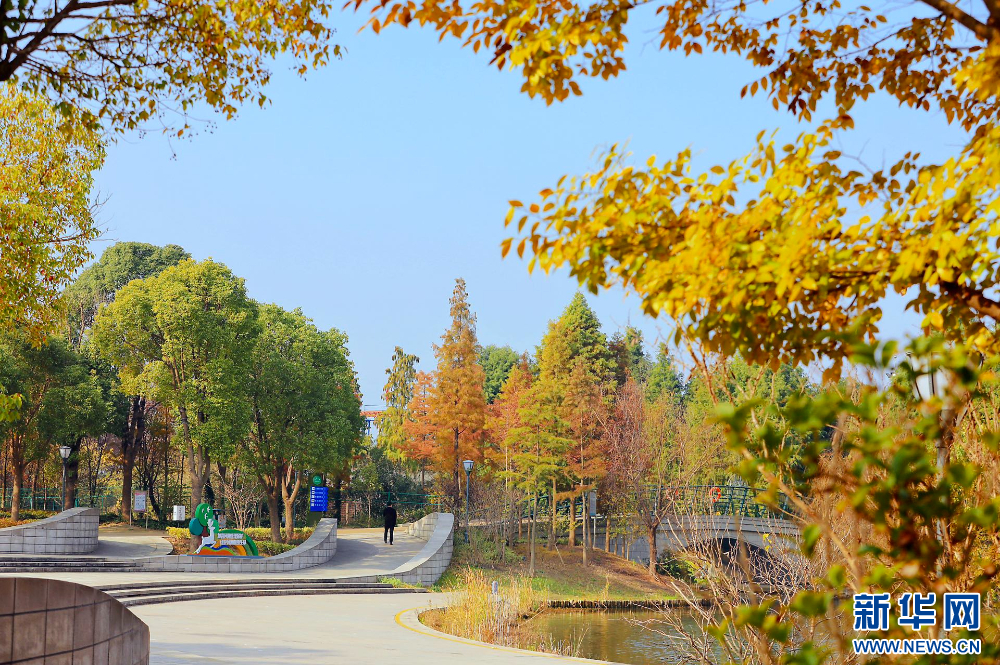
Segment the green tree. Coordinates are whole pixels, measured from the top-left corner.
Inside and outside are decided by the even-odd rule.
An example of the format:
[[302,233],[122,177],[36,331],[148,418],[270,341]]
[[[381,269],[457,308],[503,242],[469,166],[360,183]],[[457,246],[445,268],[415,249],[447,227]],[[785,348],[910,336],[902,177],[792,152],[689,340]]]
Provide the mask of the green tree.
[[383,390],[383,397],[387,409],[378,416],[378,445],[383,448],[387,457],[394,461],[403,461],[406,457],[406,440],[405,423],[409,419],[408,406],[414,396],[414,388],[416,381],[416,363],[420,361],[417,356],[405,353],[402,348],[397,346],[394,350],[391,367],[386,370],[387,380]]
[[281,539],[279,504],[284,506],[287,541],[292,539],[294,531],[294,504],[302,485],[303,472],[335,473],[350,459],[359,445],[364,424],[353,366],[348,357],[346,336],[337,330],[321,331],[298,310],[288,312],[275,305],[262,305],[257,319],[260,331],[251,354],[250,379],[250,401],[252,405],[252,423],[246,445],[240,449],[240,461],[254,470],[267,496],[273,540]]
[[[565,452],[574,441],[559,435],[568,428],[560,416],[561,406],[557,392],[553,390],[551,384],[545,384],[541,378],[528,389],[521,391],[518,415],[521,425],[509,431],[508,438],[514,442],[510,476],[514,479],[514,486],[530,498],[531,518],[529,537],[529,576],[534,575],[537,532],[538,501],[539,495],[555,484],[565,464]],[[549,503],[550,516],[555,514],[555,496],[550,496]],[[550,544],[553,532],[550,527]]]
[[492,404],[498,396],[509,374],[520,358],[510,346],[498,346],[490,344],[483,347],[479,350],[478,359],[485,373],[485,398],[487,404]]
[[133,281],[118,291],[114,301],[98,311],[91,334],[96,354],[116,367],[123,392],[153,398],[175,413],[186,454],[193,506],[201,503],[212,459],[229,459],[237,442],[244,438],[250,426],[251,412],[248,396],[249,360],[257,328],[256,305],[247,297],[243,281],[237,278],[223,265],[209,260],[198,262],[187,260],[146,279]]
[[683,377],[678,370],[666,344],[660,344],[656,359],[649,371],[645,386],[646,399],[651,403],[655,402],[663,395],[668,395],[679,401],[683,399],[685,390]]
[[[117,291],[133,280],[152,277],[190,257],[182,248],[176,245],[159,246],[135,242],[119,242],[106,249],[98,261],[83,271],[63,292],[61,301],[66,317],[65,326],[67,338],[76,349],[83,347],[98,310],[102,306],[113,301]],[[145,395],[122,393],[118,380],[104,381],[105,371],[115,375],[115,369],[105,361],[98,360],[97,364],[103,382],[108,384],[104,391],[111,397],[113,411],[112,428],[121,438],[122,486],[122,519],[128,521],[131,517],[133,474],[136,458],[146,439],[147,424],[146,420],[147,404]],[[71,486],[76,483],[77,465],[74,459],[68,466],[68,475]]]
[[118,290],[134,279],[142,279],[156,275],[165,269],[191,257],[184,249],[176,245],[159,246],[138,242],[118,242],[104,250],[99,260],[82,271],[62,293],[61,300],[66,317],[65,328],[66,338],[74,348],[80,348],[100,306],[111,302]]
[[34,344],[27,333],[19,331],[0,334],[0,380],[22,396],[23,404],[17,418],[0,426],[0,433],[5,443],[13,477],[12,504],[12,517],[19,520],[21,495],[25,469],[29,463],[50,457],[57,445],[68,444],[78,450],[80,438],[102,431],[108,414],[108,405],[84,358],[73,352],[63,340],[53,337],[39,345]]
[[137,3],[132,0],[67,1],[27,0],[15,3],[5,0],[0,11],[0,82],[11,81],[51,99],[62,116],[79,119],[86,125],[104,124],[109,130],[144,129],[154,121],[170,128],[169,115],[186,117],[195,106],[207,106],[231,119],[241,104],[250,100],[262,106],[268,101],[261,88],[270,80],[269,61],[283,54],[300,76],[340,54],[339,47],[327,44],[334,30],[325,24],[333,5],[322,0],[277,0],[263,4],[254,0],[232,0],[225,2],[158,0]]
[[[577,292],[558,320],[558,333],[550,329],[549,334],[566,335],[568,346],[569,358],[574,360],[578,357],[583,357],[588,372],[601,383],[609,382],[614,379],[616,364],[609,348],[608,339],[602,331],[599,319],[583,295]],[[568,372],[571,365],[567,364],[562,371]]]
[[84,358],[71,351],[67,355],[67,363],[60,369],[59,383],[48,390],[44,396],[38,424],[39,435],[53,446],[69,446],[72,452],[66,463],[66,480],[61,504],[65,507],[74,507],[77,493],[79,455],[84,437],[95,436],[107,431],[112,413],[112,406],[109,394],[96,374]]
[[641,331],[631,326],[627,326],[623,334],[617,332],[608,343],[610,352],[615,364],[614,378],[617,385],[623,385],[630,375],[640,384],[645,384],[652,365],[645,351],[643,335]]

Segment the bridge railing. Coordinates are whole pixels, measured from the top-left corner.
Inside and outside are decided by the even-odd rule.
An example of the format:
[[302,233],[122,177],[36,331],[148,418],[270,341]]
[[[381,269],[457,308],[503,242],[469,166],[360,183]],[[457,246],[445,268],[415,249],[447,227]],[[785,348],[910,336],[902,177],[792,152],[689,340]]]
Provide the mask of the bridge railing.
[[654,500],[665,503],[670,513],[681,515],[705,515],[738,516],[746,518],[772,518],[783,519],[788,518],[791,512],[787,497],[779,495],[777,508],[772,508],[756,500],[765,490],[744,486],[722,485],[697,485],[691,486],[670,487],[649,488]]
[[[754,518],[788,519],[792,511],[786,496],[779,495],[777,508],[772,508],[756,500],[765,490],[745,486],[723,485],[695,485],[691,486],[648,487],[650,502],[658,507],[663,505],[668,513],[682,515],[715,515]],[[547,519],[553,504],[547,495],[540,495],[537,500],[527,499],[521,502],[519,509],[523,518],[530,518],[533,507],[537,512],[539,519]],[[569,515],[571,502],[568,498],[555,502],[556,517],[564,518]],[[577,500],[572,504],[577,519],[582,519],[583,503]],[[473,516],[484,517],[474,507]],[[598,512],[603,514],[599,501]]]

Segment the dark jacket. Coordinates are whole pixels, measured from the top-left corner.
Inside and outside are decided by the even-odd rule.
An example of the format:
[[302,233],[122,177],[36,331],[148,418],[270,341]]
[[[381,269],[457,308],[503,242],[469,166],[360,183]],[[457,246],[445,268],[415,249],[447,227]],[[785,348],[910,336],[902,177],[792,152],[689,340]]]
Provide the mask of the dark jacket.
[[397,516],[396,510],[393,507],[389,506],[383,510],[384,526],[387,528],[396,526]]

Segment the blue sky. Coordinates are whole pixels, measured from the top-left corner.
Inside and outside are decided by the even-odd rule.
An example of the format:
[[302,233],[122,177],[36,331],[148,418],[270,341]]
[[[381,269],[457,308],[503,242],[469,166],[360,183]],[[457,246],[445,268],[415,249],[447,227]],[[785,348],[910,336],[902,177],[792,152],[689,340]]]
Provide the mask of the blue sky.
[[[519,350],[534,349],[549,320],[559,315],[577,287],[566,274],[529,276],[520,261],[499,258],[508,198],[528,200],[563,174],[583,172],[592,165],[595,151],[624,140],[641,161],[653,153],[664,159],[689,146],[705,165],[745,155],[759,130],[802,131],[789,116],[775,112],[765,98],[740,100],[740,87],[761,75],[737,58],[708,55],[689,58],[657,50],[650,24],[635,26],[630,34],[629,70],[616,80],[582,82],[585,96],[549,107],[520,93],[518,72],[499,72],[454,40],[440,42],[430,30],[389,28],[380,35],[357,32],[363,17],[345,12],[332,17],[346,56],[302,80],[279,61],[267,93],[274,102],[262,110],[252,107],[190,140],[170,141],[158,134],[125,137],[112,146],[96,185],[107,202],[99,214],[105,234],[94,246],[96,254],[118,239],[182,245],[198,259],[213,257],[245,279],[252,298],[301,309],[321,326],[346,330],[366,404],[379,404],[384,372],[396,344],[421,357],[423,370],[433,367],[432,347],[448,324],[448,301],[456,276],[466,279],[481,343],[508,344]],[[844,147],[877,164],[916,147],[931,157],[953,154],[963,135],[938,116],[901,109],[889,99],[878,98],[855,110],[857,130]],[[590,300],[609,333],[631,321],[653,341],[668,327],[641,314],[636,300],[612,289]],[[886,331],[897,336],[913,331],[917,322],[894,298],[886,306]]]

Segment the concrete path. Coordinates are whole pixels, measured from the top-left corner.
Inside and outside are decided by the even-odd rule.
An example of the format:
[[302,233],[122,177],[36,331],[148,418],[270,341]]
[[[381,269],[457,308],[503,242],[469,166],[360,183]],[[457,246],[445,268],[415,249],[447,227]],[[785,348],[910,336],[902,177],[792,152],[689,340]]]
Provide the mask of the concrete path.
[[425,546],[425,541],[403,535],[396,535],[394,546],[382,543],[383,530],[379,529],[343,529],[338,531],[337,552],[327,564],[295,571],[275,573],[214,573],[210,575],[199,573],[148,572],[64,573],[57,572],[21,573],[13,574],[58,579],[94,586],[149,582],[192,580],[205,580],[207,585],[211,579],[251,578],[257,577],[304,578],[344,578],[388,573],[412,558]]
[[275,597],[244,599],[223,599],[134,607],[135,614],[149,625],[151,632],[151,664],[156,665],[174,665],[196,663],[268,664],[299,663],[313,665],[341,663],[396,663],[410,665],[425,665],[522,663],[526,665],[559,662],[595,663],[600,661],[568,658],[485,645],[438,633],[417,622],[415,609],[425,609],[446,601],[447,594],[421,595],[358,595]]
[[114,526],[99,528],[99,534],[98,547],[90,556],[114,558],[133,558],[168,555],[172,549],[172,544],[162,536],[162,532],[133,526]]

